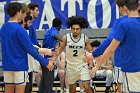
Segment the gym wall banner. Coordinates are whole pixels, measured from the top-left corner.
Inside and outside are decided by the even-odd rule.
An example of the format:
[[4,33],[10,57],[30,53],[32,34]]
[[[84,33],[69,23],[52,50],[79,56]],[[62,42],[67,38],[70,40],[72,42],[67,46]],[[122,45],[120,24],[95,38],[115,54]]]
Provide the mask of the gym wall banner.
[[88,20],[89,24],[89,28],[95,29],[102,28],[112,28],[113,24],[115,20],[115,19],[119,17],[119,13],[117,7],[115,3],[115,0],[0,0],[0,16],[1,20],[0,21],[0,26],[5,22],[9,20],[9,16],[4,12],[6,7],[9,2],[19,2],[28,4],[32,2],[35,2],[39,4],[39,8],[40,14],[39,12],[39,17],[34,20],[33,23],[33,24],[37,30],[47,29],[51,28],[52,24],[52,20],[56,17],[57,17],[63,20],[62,29],[67,29],[66,24],[66,19],[71,16],[75,15],[78,16],[82,16],[86,18]]

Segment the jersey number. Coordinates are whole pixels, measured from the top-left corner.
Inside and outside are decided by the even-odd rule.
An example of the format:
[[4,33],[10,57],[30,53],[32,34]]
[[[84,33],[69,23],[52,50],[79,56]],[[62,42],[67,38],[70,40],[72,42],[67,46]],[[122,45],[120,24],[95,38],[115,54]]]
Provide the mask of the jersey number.
[[73,50],[74,55],[73,53],[74,58],[75,57],[78,56],[78,51],[77,50]]

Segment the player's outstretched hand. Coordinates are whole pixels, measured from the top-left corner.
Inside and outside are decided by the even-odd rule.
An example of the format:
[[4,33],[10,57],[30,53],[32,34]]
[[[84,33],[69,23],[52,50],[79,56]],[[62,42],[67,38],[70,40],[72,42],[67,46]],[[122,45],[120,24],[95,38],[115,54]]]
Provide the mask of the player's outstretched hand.
[[96,72],[99,68],[96,66],[95,67],[94,66],[90,72],[90,77],[93,78],[94,77]]
[[52,49],[45,48],[46,50],[45,55],[47,55],[52,56],[53,52]]
[[53,52],[52,53],[52,49],[44,48],[39,48],[38,52],[42,54],[52,56]]
[[94,58],[92,55],[92,53],[86,52],[82,60],[83,60],[83,62],[90,64],[90,62],[92,62]]

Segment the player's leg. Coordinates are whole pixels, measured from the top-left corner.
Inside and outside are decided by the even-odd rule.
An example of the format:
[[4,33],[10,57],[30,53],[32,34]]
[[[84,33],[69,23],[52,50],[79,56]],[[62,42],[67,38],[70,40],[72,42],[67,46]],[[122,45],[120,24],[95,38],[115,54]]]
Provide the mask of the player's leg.
[[28,81],[28,76],[27,71],[18,71],[14,73],[15,78],[14,79],[16,85],[15,89],[15,93],[24,93],[25,91],[26,82]]
[[18,84],[20,85],[16,85],[16,88],[15,93],[26,93],[24,92],[25,88],[25,85]]
[[84,87],[82,82],[80,81],[79,81],[80,93],[84,93]]
[[65,73],[65,83],[66,89],[66,93],[69,93],[69,85],[67,73]]
[[71,93],[76,93],[76,84],[69,84],[70,92]]
[[5,93],[14,93],[14,88],[15,90],[14,86],[15,88],[15,84],[6,84],[5,82]]
[[122,78],[121,80],[122,75],[121,68],[117,67],[114,67],[114,68],[113,72],[114,70],[113,77],[114,81],[117,85],[118,93],[122,93]]
[[88,93],[92,93],[92,91],[90,87],[90,81],[89,80],[87,81],[82,81],[83,85],[85,89],[85,92]]
[[105,73],[106,81],[106,88],[105,93],[109,93],[111,85],[113,81],[113,74],[112,70],[105,70],[104,75]]
[[90,87],[90,78],[91,80],[89,71],[88,66],[84,66],[82,70],[80,71],[81,79],[82,83],[86,93],[92,93],[92,91]]
[[81,78],[79,77],[80,75],[81,74],[75,71],[69,71],[67,70],[66,72],[68,77],[69,87],[70,93],[75,93],[76,91],[76,81],[77,81]]
[[[3,71],[4,78],[5,86],[5,93],[14,93],[14,88],[15,90],[14,86],[15,88],[14,77],[14,72],[10,71]],[[9,79],[9,77],[10,77],[10,78]]]
[[61,93],[64,93],[65,79],[65,71],[63,70],[59,70],[59,74],[60,82],[61,89]]

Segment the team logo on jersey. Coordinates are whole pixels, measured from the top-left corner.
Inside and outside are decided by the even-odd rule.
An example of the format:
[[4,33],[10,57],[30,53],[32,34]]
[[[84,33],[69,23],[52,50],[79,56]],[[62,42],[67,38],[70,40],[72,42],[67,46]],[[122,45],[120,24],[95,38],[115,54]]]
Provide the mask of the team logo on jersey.
[[69,45],[69,48],[76,49],[82,49],[84,47],[82,46],[81,46]]

